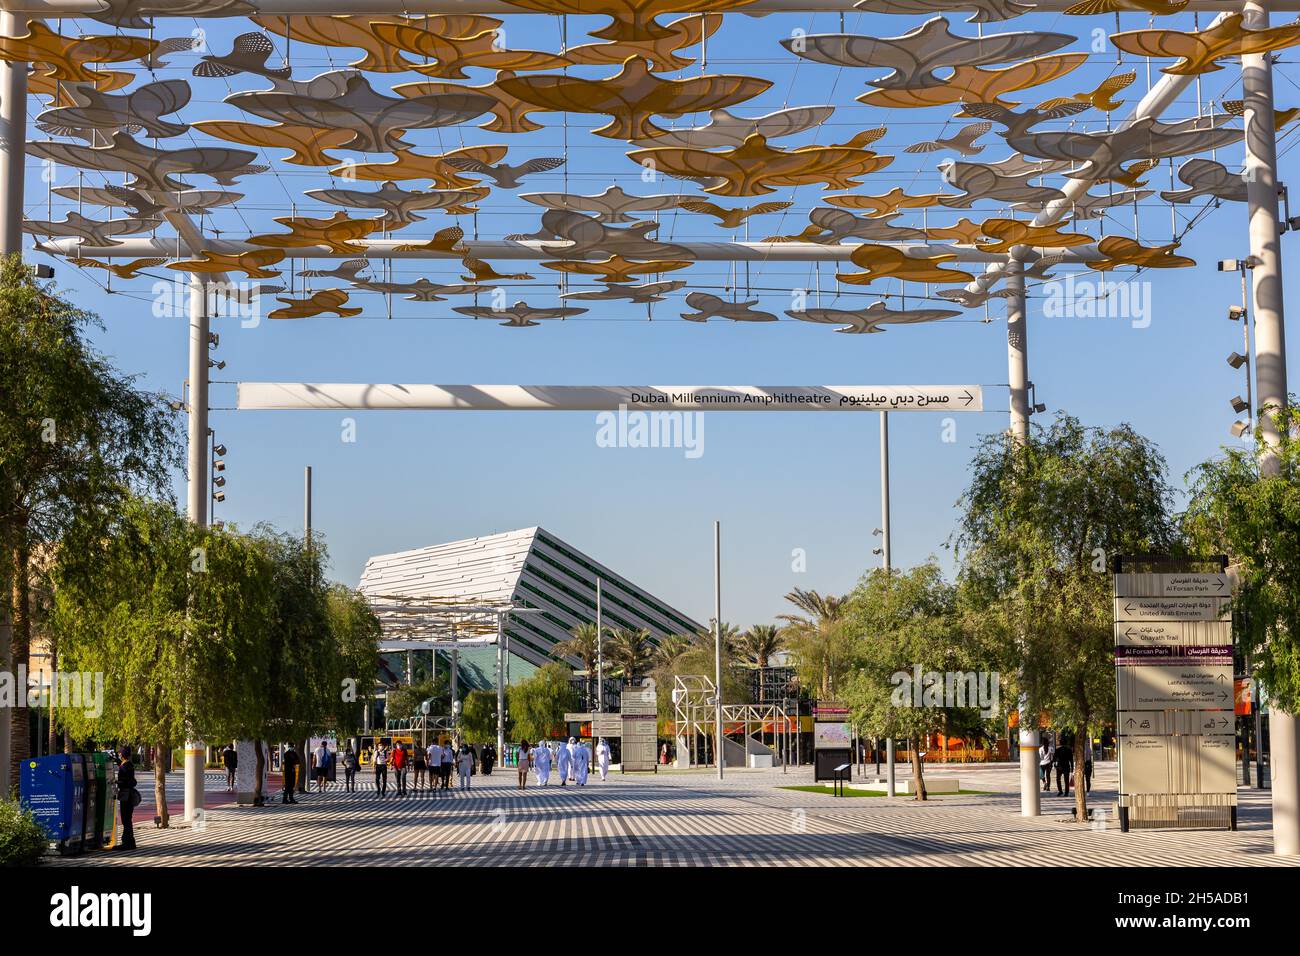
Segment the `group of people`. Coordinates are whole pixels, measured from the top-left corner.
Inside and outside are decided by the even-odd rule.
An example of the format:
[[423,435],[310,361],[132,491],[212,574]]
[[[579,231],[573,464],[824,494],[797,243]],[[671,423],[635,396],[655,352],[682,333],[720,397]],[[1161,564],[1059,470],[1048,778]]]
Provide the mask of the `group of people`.
[[[1052,784],[1052,774],[1055,769],[1057,795],[1069,796],[1074,768],[1074,741],[1067,736],[1062,736],[1057,742],[1044,737],[1039,749],[1040,778],[1043,785],[1043,792],[1050,792]],[[1084,751],[1084,778],[1085,792],[1090,792],[1093,767],[1093,759],[1091,743],[1085,740]]]
[[[530,767],[536,773],[539,786],[549,785],[552,770],[554,766],[561,787],[572,781],[577,787],[586,785],[593,761],[591,747],[571,736],[567,742],[553,746],[547,742],[540,742],[534,747],[525,740],[520,743],[517,768],[519,789],[526,789]],[[606,739],[600,738],[595,749],[595,765],[602,781],[607,780],[610,764],[610,749]]]
[[[451,788],[451,777],[453,770],[457,773],[459,789],[469,791],[477,757],[467,743],[454,748],[450,742],[440,743],[436,741],[423,748],[401,744],[377,744],[372,753],[377,792],[382,797],[387,795],[389,776],[393,778],[395,796],[405,796],[410,792],[419,793],[422,788],[436,795]],[[408,791],[408,775],[413,769],[414,774]]]

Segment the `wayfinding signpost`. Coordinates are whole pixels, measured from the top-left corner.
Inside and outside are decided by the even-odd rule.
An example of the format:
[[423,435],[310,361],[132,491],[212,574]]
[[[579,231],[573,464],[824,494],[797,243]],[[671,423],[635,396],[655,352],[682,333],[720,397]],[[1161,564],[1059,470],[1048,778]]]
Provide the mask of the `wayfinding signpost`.
[[[1121,829],[1172,826],[1222,826],[1236,829],[1235,737],[1232,627],[1228,607],[1232,592],[1225,559],[1213,559],[1218,571],[1182,570],[1170,560],[1119,557],[1114,564],[1114,598],[1117,728],[1120,781],[1118,802]],[[1211,562],[1184,563],[1206,567]]]

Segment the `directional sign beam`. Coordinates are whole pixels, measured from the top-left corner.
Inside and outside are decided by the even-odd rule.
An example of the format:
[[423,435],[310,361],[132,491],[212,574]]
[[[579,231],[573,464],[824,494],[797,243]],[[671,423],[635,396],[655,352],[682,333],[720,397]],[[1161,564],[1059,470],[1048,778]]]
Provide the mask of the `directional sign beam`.
[[981,385],[796,386],[704,385],[589,386],[577,385],[456,385],[297,383],[244,382],[237,385],[237,407],[241,410],[319,409],[557,411],[954,411],[978,412],[983,410]]

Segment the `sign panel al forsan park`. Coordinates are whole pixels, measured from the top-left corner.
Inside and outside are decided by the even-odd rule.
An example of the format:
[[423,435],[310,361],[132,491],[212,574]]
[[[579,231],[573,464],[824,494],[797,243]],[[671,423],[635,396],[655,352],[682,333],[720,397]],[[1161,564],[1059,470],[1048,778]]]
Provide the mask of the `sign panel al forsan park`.
[[1227,608],[1232,594],[1228,575],[1221,573],[1115,573],[1114,582],[1116,690],[1121,822],[1125,826],[1235,825],[1236,794],[1232,624]]

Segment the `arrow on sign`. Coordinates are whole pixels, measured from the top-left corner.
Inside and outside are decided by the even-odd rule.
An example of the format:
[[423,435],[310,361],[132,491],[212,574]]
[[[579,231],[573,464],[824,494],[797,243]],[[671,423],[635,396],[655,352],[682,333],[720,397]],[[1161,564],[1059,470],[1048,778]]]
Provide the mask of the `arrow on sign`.
[[974,400],[974,396],[968,391],[964,389],[962,397],[965,406],[969,406]]

